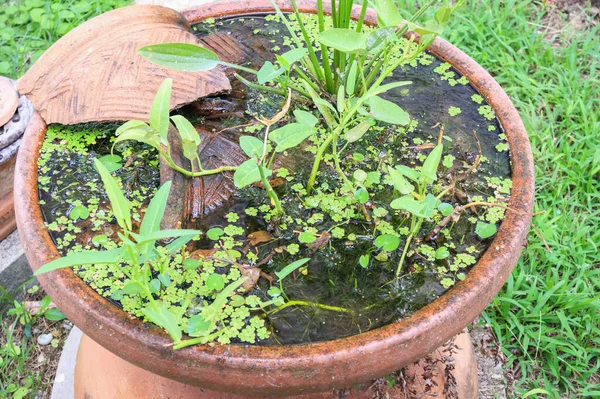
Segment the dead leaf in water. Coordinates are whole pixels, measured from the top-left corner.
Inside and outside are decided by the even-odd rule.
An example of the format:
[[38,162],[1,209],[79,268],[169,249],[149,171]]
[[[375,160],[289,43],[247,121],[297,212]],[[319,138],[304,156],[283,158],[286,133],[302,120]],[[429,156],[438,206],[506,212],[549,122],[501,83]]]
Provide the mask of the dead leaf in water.
[[250,245],[255,246],[258,244],[270,241],[273,238],[271,234],[266,231],[262,230],[260,231],[256,231],[252,233],[247,236],[249,240]]
[[259,278],[261,274],[261,269],[244,264],[238,264],[239,270],[242,276],[247,278],[242,284],[243,288],[247,291],[249,291],[256,287]]
[[[277,177],[270,180],[269,179],[269,184],[270,184],[272,188],[276,188],[282,185],[288,181],[285,178]],[[253,184],[254,187],[263,188],[264,190],[264,185],[262,182],[258,182]]]
[[329,242],[331,238],[331,234],[329,232],[325,231],[318,236],[316,240],[312,242],[310,246],[311,250],[313,253],[318,250],[325,247]]
[[192,252],[189,257],[193,259],[200,260],[206,257],[211,256],[218,250],[214,248],[212,249],[200,249]]

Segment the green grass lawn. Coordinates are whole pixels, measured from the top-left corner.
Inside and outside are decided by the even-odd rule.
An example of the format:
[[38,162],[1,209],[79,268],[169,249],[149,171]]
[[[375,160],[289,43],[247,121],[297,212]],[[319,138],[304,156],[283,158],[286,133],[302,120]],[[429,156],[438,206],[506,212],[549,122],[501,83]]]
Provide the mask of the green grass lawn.
[[533,218],[534,222],[552,252],[547,251],[543,240],[533,230],[522,257],[501,293],[486,310],[484,317],[491,325],[501,344],[508,368],[514,372],[516,392],[510,397],[519,397],[534,389],[530,397],[600,398],[600,148],[600,25],[591,23],[585,28],[564,23],[556,27],[560,32],[552,44],[543,33],[549,21],[548,14],[558,15],[551,5],[529,0],[468,0],[445,36],[490,72],[509,95],[520,112],[532,143],[536,169],[536,212],[546,212]]
[[41,54],[62,36],[79,24],[95,16],[118,7],[131,3],[129,0],[71,0],[61,1],[39,0],[0,0],[0,75],[15,78],[22,76]]

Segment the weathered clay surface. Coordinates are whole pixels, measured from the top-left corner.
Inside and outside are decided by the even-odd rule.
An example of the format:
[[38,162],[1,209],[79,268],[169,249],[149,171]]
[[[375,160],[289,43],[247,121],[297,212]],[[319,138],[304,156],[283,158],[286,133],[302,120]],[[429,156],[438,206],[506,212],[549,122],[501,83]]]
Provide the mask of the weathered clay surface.
[[[180,221],[185,227],[190,222],[207,215],[229,201],[235,190],[233,183],[233,172],[220,173],[192,179],[176,171],[161,161],[160,175],[162,184],[168,181],[172,182],[170,200],[162,223],[164,228],[174,228]],[[200,126],[195,126],[201,138],[201,142],[198,153],[204,169],[212,169],[227,165],[240,165],[246,158],[240,150],[236,136],[232,136],[225,132],[210,132]],[[181,155],[181,147],[180,140],[175,132],[170,131],[169,138],[172,157],[175,163],[189,170],[191,167],[188,160]]]
[[[424,358],[400,370],[383,377],[356,386],[331,390],[327,392],[302,395],[286,396],[292,399],[371,399],[375,398],[406,399],[477,399],[477,368],[470,338],[468,332],[463,332],[453,339]],[[162,398],[211,399],[280,398],[283,396],[237,394],[214,391],[178,382],[152,373],[129,363],[116,356],[84,335],[79,346],[75,371],[75,399],[145,399]]]
[[12,83],[9,79],[4,77],[0,77],[0,127],[10,120],[14,114],[17,108],[18,104],[18,94]]
[[[171,341],[165,332],[130,316],[99,295],[67,268],[39,276],[39,280],[58,306],[70,319],[96,342],[131,363],[161,376],[187,384],[236,393],[276,396],[321,392],[370,380],[398,369],[430,353],[460,331],[476,317],[494,297],[507,279],[520,255],[530,226],[534,189],[533,159],[528,137],[517,111],[496,81],[479,65],[450,43],[438,38],[429,48],[435,55],[448,62],[469,79],[494,110],[504,128],[510,148],[513,188],[508,206],[517,211],[508,213],[490,246],[466,277],[442,296],[414,314],[395,323],[354,336],[332,341],[301,345],[263,347],[250,345],[204,345],[173,351],[169,345]],[[24,137],[18,159],[15,183],[15,201],[19,203],[17,214],[20,235],[33,270],[59,256],[44,225],[37,197],[37,161],[45,133],[45,122],[37,115],[32,121]],[[271,8],[266,0],[235,0],[207,5],[184,15],[192,22],[206,18],[250,12],[268,12]],[[366,22],[374,24],[373,13],[368,13]],[[301,1],[301,10],[309,10],[311,5]]]
[[229,82],[221,70],[193,73],[176,71],[155,65],[138,54],[137,49],[145,45],[170,42],[179,42],[199,44],[194,35],[189,32],[189,24],[177,11],[160,6],[145,5],[121,8],[101,15],[88,21],[74,29],[58,41],[47,51],[40,58],[19,82],[19,91],[28,96],[47,123],[73,124],[92,121],[122,121],[132,119],[147,119],[152,100],[162,80],[168,77],[173,78],[173,95],[171,99],[171,108],[175,108],[204,96],[229,90]]

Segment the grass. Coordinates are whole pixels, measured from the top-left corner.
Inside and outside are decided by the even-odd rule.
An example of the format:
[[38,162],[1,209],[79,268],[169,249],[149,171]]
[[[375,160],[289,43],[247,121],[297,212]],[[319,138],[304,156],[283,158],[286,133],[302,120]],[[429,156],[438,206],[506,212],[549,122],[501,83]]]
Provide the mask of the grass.
[[23,75],[39,56],[57,40],[77,25],[99,14],[132,3],[128,0],[73,0],[61,1],[39,0],[3,0],[0,9],[0,74],[15,79]]
[[[555,41],[551,42],[544,36],[549,14],[558,15],[551,5],[527,0],[470,0],[462,9],[446,37],[477,61],[493,75],[509,95],[521,114],[532,143],[536,168],[536,212],[546,211],[534,218],[534,224],[543,236],[550,250],[538,234],[532,232],[521,259],[501,292],[485,312],[484,316],[499,340],[507,360],[506,368],[512,371],[515,379],[514,396],[545,397],[587,398],[600,397],[600,254],[600,96],[600,25],[575,28],[564,23]],[[399,1],[408,7],[414,6],[412,1]]]
[[[0,314],[0,398],[15,398],[13,399],[40,397],[49,397],[52,386],[61,349],[61,344],[69,333],[61,323],[65,316],[57,309],[48,309],[51,301],[36,284],[28,289],[23,288],[31,283],[33,279],[22,285],[23,297],[29,301],[20,301],[13,297],[0,286],[0,306],[11,305],[5,315]],[[53,338],[50,345],[42,346],[37,344],[36,337],[44,333],[52,333]],[[39,312],[32,312],[26,304],[39,304]]]

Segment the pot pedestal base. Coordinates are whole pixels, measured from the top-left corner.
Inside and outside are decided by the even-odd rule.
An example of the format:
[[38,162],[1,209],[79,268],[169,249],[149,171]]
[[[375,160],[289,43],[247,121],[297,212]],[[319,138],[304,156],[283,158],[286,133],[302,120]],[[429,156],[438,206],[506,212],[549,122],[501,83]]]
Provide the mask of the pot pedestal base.
[[[392,388],[382,379],[365,383],[351,389],[334,390],[330,392],[300,395],[291,397],[297,399],[371,399],[377,397],[400,398],[443,398],[476,399],[478,386],[477,381],[477,366],[469,333],[463,332],[456,337],[452,346],[453,353],[448,352],[448,346],[440,348],[429,356],[411,365],[395,378],[397,384]],[[83,335],[78,351],[75,372],[75,399],[205,399],[241,399],[255,397],[214,391],[184,384],[152,373],[127,362],[100,346],[87,336]],[[443,393],[445,386],[450,386],[450,392],[456,395]],[[444,363],[444,358],[450,355],[454,361]]]

